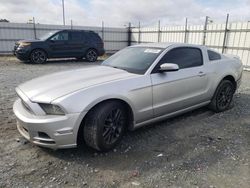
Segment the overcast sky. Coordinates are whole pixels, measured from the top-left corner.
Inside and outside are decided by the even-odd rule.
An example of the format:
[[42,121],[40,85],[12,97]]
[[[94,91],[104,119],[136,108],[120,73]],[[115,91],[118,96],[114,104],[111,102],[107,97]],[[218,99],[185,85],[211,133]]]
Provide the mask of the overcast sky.
[[[185,21],[186,16],[191,24],[203,24],[206,15],[210,16],[214,22],[224,22],[227,13],[230,13],[230,21],[250,21],[250,0],[65,0],[65,8],[66,24],[70,24],[70,20],[72,19],[74,25],[80,25],[99,26],[103,20],[106,26],[123,26],[130,22],[137,27],[139,20],[143,26],[151,26],[156,25],[157,21],[160,20],[162,25],[183,25]],[[7,19],[11,22],[26,22],[34,16],[37,22],[41,24],[62,24],[62,0],[0,0],[0,19],[3,18]]]

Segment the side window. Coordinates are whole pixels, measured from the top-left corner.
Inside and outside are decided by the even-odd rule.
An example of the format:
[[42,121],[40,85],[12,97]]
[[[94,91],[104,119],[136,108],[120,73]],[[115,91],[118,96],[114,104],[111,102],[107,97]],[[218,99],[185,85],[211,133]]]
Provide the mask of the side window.
[[99,42],[99,36],[98,35],[94,33],[90,33],[90,38],[92,42]]
[[68,40],[68,32],[61,32],[57,34],[51,38],[51,40],[58,41],[63,41]]
[[221,59],[221,55],[220,54],[210,50],[207,51],[209,60],[212,61]]
[[203,59],[201,50],[197,48],[187,47],[180,47],[178,48],[172,49],[172,50],[166,53],[164,57],[160,60],[160,64],[165,63],[173,63],[178,65],[180,69],[188,68],[193,67],[199,66],[203,65]]
[[80,32],[72,32],[71,35],[71,39],[74,41],[81,41],[82,39],[82,33]]

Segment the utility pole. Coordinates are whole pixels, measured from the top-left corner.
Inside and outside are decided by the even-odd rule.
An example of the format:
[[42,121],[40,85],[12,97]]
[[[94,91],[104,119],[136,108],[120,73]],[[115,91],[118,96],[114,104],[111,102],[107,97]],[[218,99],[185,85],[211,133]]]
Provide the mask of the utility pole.
[[34,34],[34,38],[37,39],[36,30],[35,22],[35,18],[33,16],[33,26]]
[[71,31],[73,28],[73,20],[71,18]]
[[128,46],[131,46],[131,34],[132,36],[131,27],[131,22],[129,22],[128,27]]
[[64,4],[64,0],[62,0],[62,4],[63,14],[63,25],[65,25],[65,17]]
[[104,42],[104,21],[102,21],[102,39]]
[[141,37],[141,30],[140,32],[141,26],[140,22],[139,20],[138,29],[138,42],[140,45]]
[[160,21],[159,19],[158,24],[158,42],[162,41],[161,40],[161,30],[160,27],[161,29]]
[[222,53],[224,53],[226,48],[226,43],[228,28],[228,27],[229,13],[228,15],[227,13],[226,22],[224,34],[223,44],[222,49]]
[[206,16],[204,27],[203,40],[203,45],[205,45],[206,41],[206,33],[207,29],[208,19],[210,17]]
[[185,32],[184,39],[184,43],[185,43],[189,42],[187,41],[188,37],[187,39],[188,35],[188,32],[187,27],[188,19],[186,17],[185,24]]

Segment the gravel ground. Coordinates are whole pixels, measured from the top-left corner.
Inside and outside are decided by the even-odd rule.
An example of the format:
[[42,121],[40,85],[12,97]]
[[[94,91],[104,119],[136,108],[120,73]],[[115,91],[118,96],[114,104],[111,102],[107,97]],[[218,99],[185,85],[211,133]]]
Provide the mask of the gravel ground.
[[219,187],[249,187],[250,183],[250,107],[250,72],[244,72],[242,85],[234,98],[233,107],[224,113],[214,113],[205,108],[199,109],[171,119],[127,133],[119,146],[109,153],[99,153],[87,148],[60,150],[55,151],[34,146],[21,137],[16,128],[16,123],[12,108],[16,95],[14,89],[18,84],[38,76],[58,71],[81,68],[96,65],[85,62],[76,62],[72,60],[62,61],[52,61],[44,65],[34,65],[22,63],[11,57],[0,57],[0,64],[0,179],[0,187],[202,187],[206,188]]

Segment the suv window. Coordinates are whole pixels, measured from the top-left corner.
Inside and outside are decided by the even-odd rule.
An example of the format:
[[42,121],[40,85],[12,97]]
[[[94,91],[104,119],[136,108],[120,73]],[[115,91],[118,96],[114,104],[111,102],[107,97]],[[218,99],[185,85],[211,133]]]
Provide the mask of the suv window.
[[221,59],[221,55],[220,54],[210,50],[207,51],[210,62],[211,61],[212,61]]
[[74,41],[81,41],[82,39],[82,33],[80,32],[71,32],[71,39]]
[[51,40],[60,41],[68,40],[68,32],[61,32],[57,34],[52,37]]
[[93,42],[97,42],[101,41],[100,36],[99,38],[98,34],[90,32],[86,34],[88,39]]
[[178,65],[180,69],[188,68],[193,67],[199,66],[203,65],[203,59],[201,50],[197,48],[189,47],[178,47],[180,48],[175,48],[166,53],[164,57],[160,60],[160,62],[159,66],[164,63],[173,63]]

